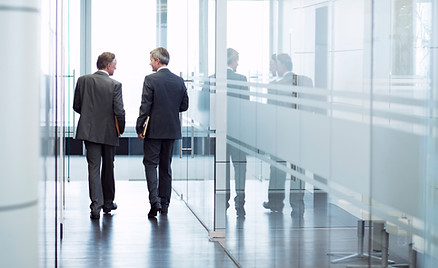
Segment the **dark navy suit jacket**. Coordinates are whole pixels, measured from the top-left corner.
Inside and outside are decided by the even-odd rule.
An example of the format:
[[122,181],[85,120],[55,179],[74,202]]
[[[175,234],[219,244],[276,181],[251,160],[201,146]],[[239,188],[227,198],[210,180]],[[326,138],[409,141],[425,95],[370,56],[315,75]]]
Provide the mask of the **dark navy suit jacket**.
[[138,134],[143,132],[143,125],[147,117],[150,116],[147,130],[146,137],[152,139],[181,139],[181,124],[179,118],[179,112],[187,111],[189,104],[189,100],[186,87],[182,78],[174,74],[168,68],[163,68],[154,73],[146,76],[144,80],[141,104],[139,114],[136,125],[136,131]]

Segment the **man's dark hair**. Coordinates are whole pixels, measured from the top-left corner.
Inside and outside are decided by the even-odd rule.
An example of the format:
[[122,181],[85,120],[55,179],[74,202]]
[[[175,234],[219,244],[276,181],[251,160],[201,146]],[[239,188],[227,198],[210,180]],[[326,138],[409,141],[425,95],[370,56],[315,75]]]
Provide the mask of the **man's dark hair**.
[[99,56],[96,64],[98,69],[100,70],[105,69],[107,65],[113,62],[115,58],[115,54],[110,52],[104,52]]

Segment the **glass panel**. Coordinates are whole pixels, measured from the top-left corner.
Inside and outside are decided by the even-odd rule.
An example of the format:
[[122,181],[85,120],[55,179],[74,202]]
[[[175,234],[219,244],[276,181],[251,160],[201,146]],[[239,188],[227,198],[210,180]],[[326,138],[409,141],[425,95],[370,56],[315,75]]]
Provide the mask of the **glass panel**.
[[[92,51],[91,60],[92,66],[91,70],[97,70],[96,65],[97,58],[102,52],[109,51],[115,53],[117,60],[117,69],[114,73],[113,78],[123,83],[123,97],[126,114],[126,121],[128,128],[126,134],[131,133],[137,136],[132,128],[135,124],[138,116],[138,111],[140,104],[142,88],[145,75],[152,73],[152,69],[149,65],[149,52],[156,47],[155,41],[156,5],[156,1],[132,1],[128,4],[115,0],[92,0]],[[112,27],[108,25],[110,20],[110,25],[117,24],[119,27]],[[140,32],[133,29],[141,29]]]
[[[171,56],[171,60],[169,66],[174,73],[183,77],[183,79],[188,80],[187,73],[187,47],[188,43],[187,38],[188,28],[187,5],[187,1],[171,1],[167,0],[167,47]],[[190,149],[192,145],[190,122],[188,120],[192,107],[192,97],[189,92],[189,110],[180,115],[182,126],[182,139],[175,143],[176,149],[172,164],[174,168],[173,175],[173,180],[172,184],[174,189],[181,199],[186,201],[189,199],[188,192],[188,161],[191,154]],[[186,82],[186,86],[189,90],[190,83]]]
[[[40,169],[38,189],[39,199],[39,240],[39,267],[49,267],[59,262],[62,228],[63,224],[64,200],[65,164],[64,145],[65,110],[64,65],[63,51],[59,48],[64,46],[66,32],[61,27],[66,19],[66,10],[56,1],[46,2],[41,4],[40,24],[41,28],[41,76],[38,80],[40,84],[40,94],[39,98],[40,108],[39,122],[40,130],[40,152],[39,159]],[[28,187],[33,188],[33,184],[27,183]],[[31,149],[27,154],[32,155]]]
[[[374,79],[372,99],[371,165],[372,169],[372,203],[373,219],[380,219],[384,221],[386,232],[389,238],[390,259],[403,259],[410,263],[416,263],[415,256],[420,253],[425,258],[418,260],[419,265],[424,262],[425,267],[433,267],[437,265],[436,252],[436,233],[429,231],[436,228],[436,222],[429,218],[430,210],[436,203],[432,188],[436,183],[436,176],[430,176],[436,173],[436,164],[431,164],[435,156],[436,127],[430,120],[434,113],[434,104],[428,105],[431,96],[436,95],[432,92],[431,59],[431,39],[433,26],[432,21],[432,1],[395,1],[391,4],[376,3],[376,10],[385,9],[387,14],[376,12],[374,36],[376,51],[373,57],[374,62],[381,62],[384,58],[384,64],[374,65]],[[387,19],[390,12],[392,20]]]
[[65,18],[66,20],[64,32],[67,45],[65,52],[65,113],[65,153],[67,158],[65,165],[67,181],[69,182],[73,171],[72,168],[72,159],[73,155],[79,155],[82,148],[78,141],[74,140],[77,123],[79,119],[79,115],[72,109],[73,105],[74,93],[77,78],[79,77],[80,71],[80,42],[75,42],[72,40],[80,40],[80,20],[81,16],[80,11],[80,1],[69,1],[67,5],[65,5]]
[[[320,1],[231,1],[227,2],[227,44],[239,52],[238,62],[228,66],[247,78],[228,75],[227,100],[227,144],[246,156],[227,159],[228,168],[232,171],[229,191],[232,199],[236,195],[235,204],[239,201],[238,181],[246,181],[244,206],[246,217],[237,217],[232,203],[227,212],[226,247],[234,259],[244,267],[343,267],[350,265],[412,265],[423,264],[427,267],[436,267],[436,217],[432,216],[436,207],[436,127],[433,120],[436,116],[435,78],[436,46],[433,10],[437,8],[432,1],[361,1],[347,0],[326,2]],[[240,20],[243,9],[245,13],[245,21]],[[242,164],[246,164],[246,172],[242,171]],[[416,259],[418,252],[422,258]]]
[[209,66],[214,65],[214,60],[208,58],[214,50],[214,1],[190,1],[168,0],[168,47],[173,56],[172,68],[175,72],[180,73],[186,81],[190,103],[188,112],[182,113],[183,125],[183,137],[180,149],[182,158],[174,157],[174,164],[185,168],[180,168],[178,172],[174,172],[174,188],[189,206],[208,230],[213,230],[214,162],[214,139],[211,135],[210,89],[207,76],[209,70]]
[[[370,140],[368,118],[369,99],[361,97],[370,90],[364,79],[370,71],[366,68],[370,51],[365,45],[364,38],[371,28],[363,26],[369,20],[364,3],[356,1],[337,1],[330,4],[308,5],[298,1],[227,1],[227,44],[239,52],[239,59],[229,59],[228,66],[247,78],[240,77],[228,70],[227,127],[227,144],[243,152],[247,158],[226,159],[235,175],[231,176],[230,195],[236,197],[227,214],[227,234],[226,246],[234,258],[244,267],[325,267],[352,262],[356,264],[367,264],[370,250],[366,243],[371,235],[369,231],[370,165],[369,160]],[[239,171],[246,181],[243,203],[236,188]],[[243,23],[238,19],[243,9],[247,15]],[[244,204],[246,215],[239,213],[240,204]],[[351,27],[362,30],[351,35]],[[246,163],[246,175],[239,167]],[[311,239],[313,246],[307,245],[306,239]]]
[[[438,196],[437,192],[438,178],[438,146],[436,117],[438,117],[438,87],[437,83],[438,79],[438,21],[438,5],[433,1],[419,1],[416,4],[416,28],[420,29],[416,44],[421,44],[425,41],[425,46],[417,46],[417,50],[427,49],[429,53],[424,59],[430,62],[429,78],[431,87],[430,96],[428,103],[429,110],[427,120],[428,125],[426,149],[426,180],[422,182],[425,186],[424,193],[425,197],[423,205],[421,203],[424,222],[424,259],[425,267],[433,267],[438,266],[438,260],[437,256],[438,242],[437,236],[438,216],[436,212],[438,204]],[[421,63],[422,56],[417,58],[416,63]]]

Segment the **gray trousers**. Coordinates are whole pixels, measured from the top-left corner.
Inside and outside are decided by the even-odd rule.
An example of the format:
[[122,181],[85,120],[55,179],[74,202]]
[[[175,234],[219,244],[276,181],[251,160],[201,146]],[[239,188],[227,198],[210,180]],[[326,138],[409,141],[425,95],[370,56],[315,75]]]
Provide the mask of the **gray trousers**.
[[98,213],[103,206],[111,206],[114,200],[115,192],[114,167],[115,146],[113,146],[85,141],[86,151],[86,156],[88,164],[89,195],[91,200],[90,208],[93,213]]

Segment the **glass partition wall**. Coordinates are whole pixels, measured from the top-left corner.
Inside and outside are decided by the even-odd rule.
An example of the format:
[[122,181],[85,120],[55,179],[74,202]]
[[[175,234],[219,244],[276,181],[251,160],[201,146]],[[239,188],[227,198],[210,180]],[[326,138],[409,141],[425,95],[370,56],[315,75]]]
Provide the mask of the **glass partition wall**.
[[[225,236],[221,243],[240,267],[342,267],[357,265],[416,264],[419,268],[437,266],[436,207],[437,164],[436,129],[436,67],[437,3],[425,0],[370,1],[364,0],[302,1],[298,0],[270,1],[159,0],[155,2],[134,1],[127,5],[112,1],[92,1],[92,30],[93,34],[91,66],[102,51],[113,51],[119,60],[114,78],[122,82],[127,118],[127,127],[116,157],[116,180],[144,181],[141,144],[136,137],[134,126],[137,116],[144,76],[151,73],[148,57],[149,51],[158,46],[168,47],[171,57],[169,68],[184,78],[189,92],[190,109],[181,115],[183,139],[175,146],[173,162],[173,186],[176,195],[185,202],[213,237]],[[112,9],[117,9],[122,27],[106,30],[100,17],[110,14]],[[86,180],[86,175],[73,173],[86,170],[84,159],[69,177]],[[128,31],[135,25],[143,32]],[[81,152],[75,157],[84,158]]]
[[[247,78],[227,75],[227,149],[239,151],[240,157],[227,159],[229,168],[232,172],[229,193],[231,197],[226,220],[226,247],[232,257],[243,267],[343,267],[351,265],[380,266],[409,264],[430,267],[436,266],[436,236],[433,231],[436,227],[434,211],[437,196],[433,193],[436,186],[436,127],[433,120],[436,115],[435,56],[433,15],[437,7],[432,1],[349,1],[239,1],[229,0],[226,5],[227,47],[235,49],[239,54],[236,72]],[[244,203],[239,197],[239,186],[244,182]],[[244,205],[246,215],[239,215],[239,202]]]
[[214,132],[211,122],[215,114],[211,110],[211,100],[212,96],[208,78],[209,72],[214,72],[214,51],[215,47],[214,36],[215,25],[214,21],[215,1],[191,1],[167,0],[167,46],[173,57],[173,69],[185,79],[189,97],[189,110],[181,115],[183,126],[183,139],[178,143],[177,154],[173,158],[174,173],[173,186],[175,191],[187,204],[207,230],[213,230],[214,188]]
[[[29,7],[22,7],[15,10],[27,11],[31,14],[35,14],[39,21],[27,20],[34,26],[28,25],[27,32],[40,34],[38,39],[24,43],[32,43],[35,49],[40,50],[32,52],[34,56],[28,59],[29,64],[34,70],[38,70],[36,77],[32,77],[32,73],[28,74],[26,81],[32,81],[37,88],[25,87],[31,90],[33,94],[26,94],[28,101],[33,104],[21,111],[29,111],[27,115],[29,126],[34,125],[33,116],[38,117],[38,129],[36,133],[31,128],[25,133],[31,133],[32,139],[40,139],[35,143],[38,150],[37,159],[30,160],[26,168],[32,171],[32,165],[38,165],[39,174],[30,174],[26,179],[38,177],[38,187],[31,183],[26,183],[24,189],[38,189],[38,214],[32,218],[38,219],[38,224],[34,225],[23,217],[17,217],[33,228],[38,228],[38,263],[33,259],[31,254],[27,254],[24,247],[17,248],[14,254],[4,253],[16,259],[11,263],[6,258],[1,263],[8,267],[18,266],[23,267],[58,267],[60,255],[64,224],[65,187],[67,169],[65,136],[67,131],[66,111],[67,87],[69,80],[66,57],[67,29],[69,8],[61,1],[47,1],[43,2],[29,1]],[[33,235],[27,234],[17,225],[20,234],[27,239],[26,244],[31,245]],[[29,256],[19,261],[26,261],[27,264],[17,262],[17,252]],[[32,150],[28,150],[27,157],[34,156]],[[38,35],[26,33],[27,37],[34,38]],[[33,115],[32,107],[38,107],[37,113]],[[39,58],[37,62],[32,63],[33,57]],[[16,48],[9,49],[12,51],[23,52]],[[16,28],[13,32],[20,33],[21,29]],[[19,83],[13,86],[14,90],[19,88]],[[14,101],[20,102],[21,98],[15,98]],[[19,169],[23,167],[15,167]]]

